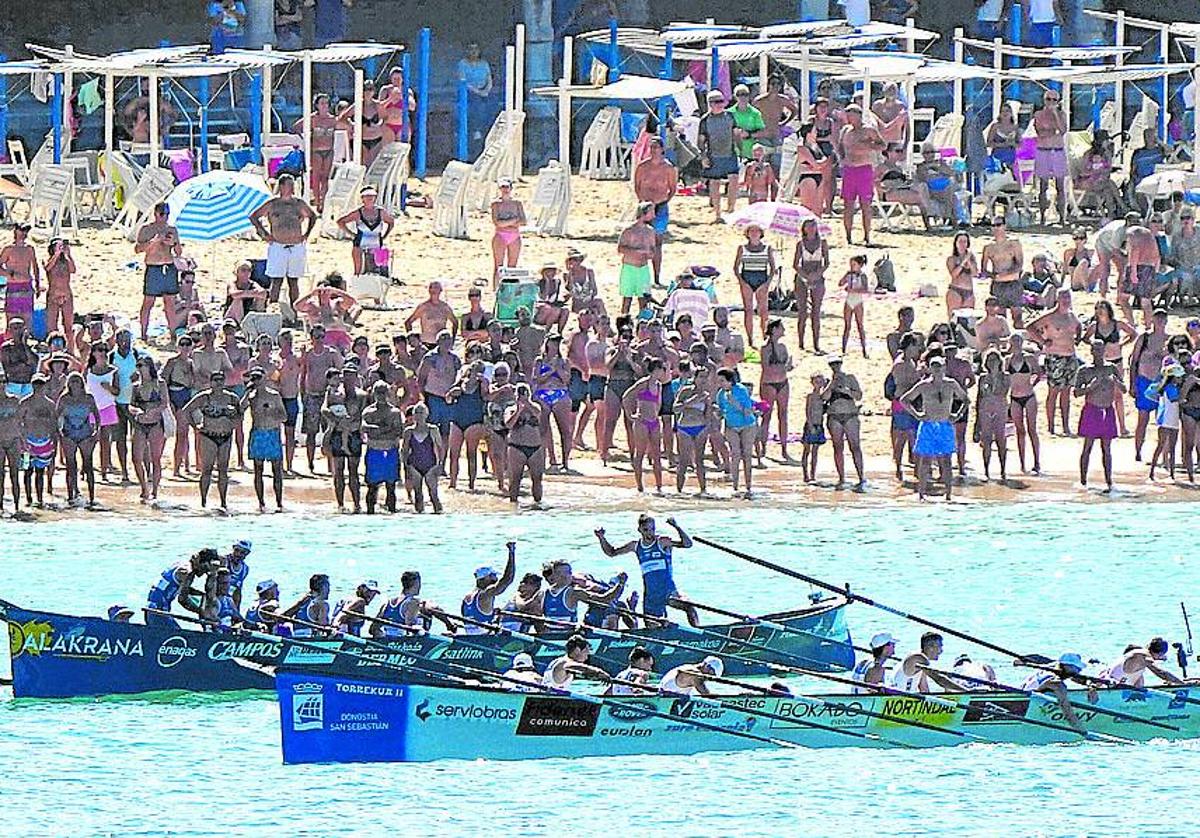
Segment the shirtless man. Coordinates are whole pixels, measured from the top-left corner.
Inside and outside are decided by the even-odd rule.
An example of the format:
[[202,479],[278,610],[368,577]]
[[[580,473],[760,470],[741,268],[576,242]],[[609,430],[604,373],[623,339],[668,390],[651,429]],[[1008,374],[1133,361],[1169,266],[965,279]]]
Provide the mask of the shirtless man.
[[[587,397],[585,409],[578,417],[574,438],[574,448],[581,450],[590,450],[583,440],[583,435],[589,421],[594,413],[595,421],[597,445],[601,443],[600,429],[605,425],[605,394],[608,381],[609,369],[606,359],[608,344],[611,337],[611,327],[608,315],[604,314],[596,317],[594,327],[586,337],[581,354],[581,360],[586,371]],[[573,350],[573,345],[569,343],[568,354],[569,358]]]
[[1131,351],[1130,366],[1131,389],[1134,394],[1138,418],[1134,434],[1135,457],[1140,463],[1150,415],[1158,410],[1158,399],[1146,395],[1146,389],[1160,377],[1163,360],[1167,352],[1167,310],[1157,309],[1153,314],[1149,330],[1141,332],[1135,340]]
[[985,301],[985,315],[976,325],[975,333],[976,341],[976,349],[981,352],[989,348],[997,348],[1006,340],[1012,332],[1009,322],[1002,312],[1000,300],[990,295]]
[[908,125],[908,110],[898,97],[898,86],[893,82],[888,82],[883,87],[883,97],[877,100],[872,104],[871,109],[878,122],[878,131],[881,137],[889,144],[894,143],[904,144],[907,139]]
[[136,235],[135,252],[145,254],[143,300],[139,318],[142,342],[147,342],[149,317],[156,298],[162,298],[164,313],[168,327],[167,331],[172,345],[174,344],[174,331],[172,327],[176,320],[175,297],[179,292],[179,275],[174,259],[182,254],[182,248],[176,228],[168,223],[169,209],[167,203],[160,203],[154,209],[154,220],[144,225]]
[[752,158],[745,164],[744,179],[744,184],[749,196],[750,203],[776,200],[778,196],[779,184],[776,172],[773,166],[767,158],[767,148],[760,143],[755,143],[751,150]]
[[1061,288],[1058,293],[1056,308],[1032,321],[1027,330],[1028,334],[1043,347],[1048,392],[1045,406],[1049,433],[1055,435],[1055,412],[1057,408],[1061,415],[1063,436],[1072,436],[1069,421],[1071,388],[1081,364],[1075,353],[1075,346],[1083,331],[1082,324],[1072,311],[1071,303],[1072,293],[1068,288]]
[[1047,193],[1049,181],[1053,179],[1056,191],[1055,200],[1060,224],[1066,223],[1065,200],[1065,180],[1068,175],[1068,163],[1065,145],[1065,137],[1069,129],[1069,120],[1060,105],[1060,93],[1053,89],[1047,89],[1043,97],[1043,106],[1035,111],[1032,119],[1037,145],[1035,154],[1034,175],[1038,179],[1040,219],[1042,225],[1046,225]]
[[[422,359],[417,371],[417,383],[423,399],[429,410],[428,422],[439,428],[443,440],[449,440],[450,427],[453,411],[446,398],[447,394],[455,385],[463,361],[452,351],[453,340],[450,332],[442,330],[436,337],[435,348]],[[443,460],[449,446],[443,446]]]
[[[900,354],[901,348],[900,344],[905,335],[913,331],[913,326],[915,322],[915,312],[912,306],[905,305],[900,307],[897,312],[898,327],[886,336],[886,344],[888,352],[888,357],[894,360]],[[921,339],[918,333],[916,338]]]
[[873,195],[875,182],[874,167],[887,144],[877,129],[863,125],[862,107],[852,103],[845,110],[847,124],[842,127],[839,139],[842,177],[843,221],[848,244],[852,242],[853,217],[856,204],[860,212],[864,231],[864,243],[869,246]]
[[277,386],[287,414],[283,423],[284,443],[284,466],[286,475],[294,475],[294,451],[296,444],[296,429],[300,413],[301,368],[300,357],[295,354],[293,333],[286,329],[280,332],[278,340],[279,346],[276,362],[279,368],[276,376]]
[[724,360],[717,366],[735,367],[744,361],[745,355],[745,344],[744,337],[732,331],[729,324],[729,309],[724,306],[719,306],[713,309],[713,322],[716,327],[714,342],[724,349]]
[[652,203],[654,207],[653,227],[655,235],[655,245],[652,259],[654,285],[661,285],[660,280],[663,242],[669,221],[669,202],[675,196],[678,185],[678,170],[665,156],[662,142],[659,137],[653,136],[648,140],[649,158],[638,165],[634,174],[634,191],[638,201]]
[[917,420],[897,397],[912,389],[923,377],[916,363],[923,347],[916,333],[908,331],[900,340],[898,345],[899,353],[884,384],[885,394],[891,401],[891,439],[896,478],[899,482],[903,481],[903,457],[906,447],[912,462]]
[[1148,327],[1152,319],[1154,294],[1156,290],[1161,255],[1155,233],[1138,220],[1127,220],[1125,230],[1126,263],[1118,285],[1117,302],[1128,323],[1135,323],[1132,306],[1133,302],[1139,302],[1143,315],[1143,324]]
[[[588,388],[589,366],[585,353],[586,346],[590,339],[594,318],[588,310],[577,314],[577,326],[566,339],[565,356],[569,372],[568,388],[571,404],[572,417],[577,420],[580,412],[588,400]],[[572,428],[572,442],[579,438]]]
[[431,350],[437,342],[439,334],[444,330],[448,330],[453,340],[457,338],[459,325],[458,319],[450,305],[440,298],[444,289],[440,282],[434,281],[428,285],[428,297],[417,306],[404,322],[405,328],[411,330],[414,323],[419,324],[421,342]]
[[362,412],[362,432],[366,443],[365,460],[365,478],[367,483],[366,502],[366,514],[375,514],[380,485],[385,487],[385,506],[388,512],[396,512],[396,484],[399,479],[399,441],[404,429],[404,413],[389,401],[390,390],[386,381],[381,380],[372,385],[371,392],[372,402]]
[[[31,486],[36,490],[36,505],[42,506],[45,491],[52,492],[53,469],[57,453],[57,439],[59,430],[57,404],[57,395],[61,395],[61,388],[57,393],[51,389],[52,382],[39,375],[33,377],[33,393],[21,400],[18,417],[23,433],[25,448],[29,458],[29,466],[25,475],[26,497],[29,501]],[[52,375],[65,377],[60,360],[65,364],[67,355],[55,355],[51,364]]]
[[515,347],[520,367],[520,372],[527,381],[532,377],[535,361],[544,344],[546,334],[546,330],[533,322],[531,313],[527,307],[522,306],[516,311],[518,324],[514,334]]
[[[6,392],[0,392],[0,513],[4,508],[4,491],[6,474],[10,477],[14,516],[19,511],[20,491],[19,470],[24,439],[20,419],[20,408],[23,400]],[[5,383],[5,373],[0,369],[0,384]]]
[[283,512],[283,483],[284,455],[281,437],[281,429],[287,419],[287,411],[280,393],[267,377],[263,368],[255,366],[247,372],[246,379],[248,385],[241,401],[241,408],[244,413],[248,408],[251,418],[251,428],[248,447],[248,454],[253,464],[255,492],[258,500],[260,514],[266,512],[264,478],[265,463],[269,461],[272,466],[272,479],[277,512]]
[[658,236],[651,224],[655,217],[655,204],[643,200],[638,206],[635,222],[620,234],[617,247],[622,262],[619,279],[619,291],[622,298],[621,314],[628,314],[633,300],[650,291],[652,270],[650,264],[658,247]]
[[[264,204],[250,216],[250,220],[261,238],[268,242],[266,273],[270,281],[269,302],[278,302],[284,279],[287,279],[289,301],[294,308],[299,296],[299,280],[306,272],[306,242],[319,218],[305,200],[294,195],[294,178],[287,173],[279,177],[277,185],[278,195]],[[264,225],[264,218],[270,227]]]
[[25,322],[22,318],[12,317],[7,322],[7,337],[0,345],[0,367],[5,373],[5,383],[4,388],[8,394],[20,398],[27,396],[33,392],[32,380],[38,365],[38,357],[31,345]]
[[[949,343],[944,348],[946,362],[945,373],[947,377],[956,381],[968,396],[976,383],[975,369],[971,362],[959,356],[957,344]],[[957,452],[957,465],[959,476],[965,478],[966,433],[969,417],[968,418],[969,407],[965,407],[954,423]]]
[[348,484],[355,515],[361,513],[361,500],[359,468],[362,451],[362,414],[367,404],[367,394],[361,389],[358,362],[354,359],[347,359],[341,369],[341,376],[327,389],[320,413],[328,426],[329,451],[332,463],[334,493],[339,513],[345,511],[345,491]]
[[328,370],[340,367],[342,362],[342,353],[334,346],[325,343],[325,328],[317,323],[310,331],[310,345],[300,358],[301,397],[302,407],[301,432],[305,435],[308,470],[310,475],[316,476],[315,459],[317,436],[322,431],[322,419],[321,410],[325,397]]
[[968,395],[957,382],[947,377],[945,360],[940,354],[929,357],[927,376],[900,397],[900,403],[919,420],[914,449],[917,459],[919,476],[918,491],[920,500],[924,500],[932,475],[933,462],[937,461],[944,486],[945,498],[951,499],[952,472],[951,459],[956,450],[956,437],[953,425],[964,414],[968,401]]
[[1107,494],[1113,489],[1111,442],[1118,434],[1116,415],[1116,401],[1118,394],[1125,391],[1125,386],[1119,376],[1119,369],[1105,359],[1106,344],[1103,340],[1095,339],[1091,342],[1092,362],[1080,369],[1075,378],[1073,389],[1074,395],[1083,396],[1085,400],[1080,417],[1079,434],[1084,440],[1080,460],[1080,484],[1086,487],[1091,453],[1095,441],[1100,440]]
[[761,94],[754,100],[753,105],[761,114],[764,127],[756,134],[756,138],[767,150],[769,160],[777,173],[781,167],[780,151],[782,143],[781,127],[791,122],[798,114],[797,104],[784,93],[784,78],[776,74],[768,78],[766,92]]
[[998,301],[1001,310],[1007,310],[1013,328],[1022,329],[1022,285],[1021,278],[1024,262],[1023,248],[1018,240],[1008,238],[1004,216],[997,216],[992,220],[993,242],[983,248],[980,265],[984,274],[991,277],[990,295]]
[[13,229],[13,243],[0,250],[0,275],[6,277],[5,311],[7,319],[20,318],[27,323],[31,322],[36,298],[41,292],[41,270],[35,250],[27,241],[30,225],[26,223],[17,223]]
[[242,322],[248,312],[257,310],[262,302],[268,298],[268,292],[262,289],[252,278],[253,267],[250,262],[244,261],[236,266],[234,279],[227,284],[226,297],[229,302],[229,306],[225,313],[227,318],[234,320],[238,325]]

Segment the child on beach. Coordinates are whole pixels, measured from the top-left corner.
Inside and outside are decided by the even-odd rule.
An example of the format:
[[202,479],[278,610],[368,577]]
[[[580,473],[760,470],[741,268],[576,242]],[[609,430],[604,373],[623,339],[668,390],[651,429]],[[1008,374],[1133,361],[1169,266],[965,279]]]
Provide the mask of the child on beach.
[[805,410],[805,422],[801,440],[803,447],[801,462],[805,483],[814,483],[819,449],[826,441],[824,426],[825,403],[822,393],[828,382],[824,375],[817,373],[811,376],[812,390],[806,397]]
[[766,148],[760,144],[754,144],[752,151],[753,158],[745,166],[744,180],[749,197],[749,202],[754,203],[775,200],[778,192],[778,181],[776,173],[772,165],[766,158]]
[[866,297],[869,291],[869,280],[864,270],[868,260],[864,254],[851,257],[849,270],[838,283],[839,288],[844,288],[846,292],[843,315],[842,353],[846,352],[850,334],[851,322],[856,324],[864,359],[868,357],[866,344],[864,320],[864,306]]

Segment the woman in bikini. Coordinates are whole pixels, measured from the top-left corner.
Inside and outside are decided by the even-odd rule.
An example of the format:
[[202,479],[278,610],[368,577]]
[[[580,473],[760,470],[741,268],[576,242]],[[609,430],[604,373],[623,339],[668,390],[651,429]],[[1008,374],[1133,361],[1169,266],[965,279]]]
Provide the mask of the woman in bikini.
[[[827,179],[832,177],[833,160],[824,153],[816,142],[814,125],[810,122],[801,126],[799,130],[800,142],[797,147],[795,165],[797,173],[797,181],[796,194],[801,204],[819,216],[829,210],[824,185]],[[788,201],[793,196],[787,196]]]
[[[310,181],[312,192],[312,200],[317,214],[322,213],[332,171],[335,145],[335,135],[338,130],[351,131],[348,123],[331,112],[331,101],[328,94],[320,93],[314,99],[313,110],[310,116],[311,144]],[[302,134],[304,130],[304,121],[301,117],[293,126],[294,132]]]
[[87,390],[95,400],[100,416],[99,435],[101,470],[101,480],[107,483],[109,471],[112,470],[111,456],[111,429],[118,425],[119,419],[116,403],[116,397],[120,390],[117,378],[117,369],[109,363],[108,356],[109,349],[105,342],[92,343],[86,366],[85,381]]
[[965,309],[975,309],[974,277],[979,273],[979,262],[971,249],[970,236],[965,232],[959,232],[953,237],[952,252],[946,263],[950,279],[946,295],[947,317],[952,320],[956,310]]
[[838,477],[838,488],[845,486],[845,446],[849,446],[858,479],[855,490],[862,491],[865,484],[860,436],[859,412],[862,395],[861,386],[855,377],[843,371],[841,358],[830,359],[831,376],[821,393],[825,402],[826,423],[833,446],[833,454]]
[[506,448],[508,429],[504,418],[506,412],[515,402],[515,388],[512,380],[511,369],[508,363],[500,361],[493,367],[491,382],[484,394],[484,413],[487,432],[487,446],[492,472],[496,479],[501,493],[506,492],[507,457]]
[[858,331],[863,357],[868,358],[866,342],[864,319],[864,304],[869,291],[869,280],[864,270],[868,260],[863,254],[851,257],[848,271],[838,283],[838,287],[845,289],[846,293],[843,311],[842,353],[846,352],[850,335],[851,323],[855,323]]
[[765,334],[768,317],[768,298],[770,281],[776,270],[775,252],[763,239],[763,229],[755,223],[745,229],[746,242],[738,247],[733,266],[733,273],[738,281],[743,304],[744,320],[747,342],[754,347],[754,316],[758,314],[762,330]]
[[390,134],[390,141],[409,143],[413,133],[412,114],[415,110],[415,100],[405,84],[402,68],[394,67],[389,74],[389,83],[381,90],[378,102],[380,115]]
[[178,353],[167,360],[162,370],[162,378],[165,383],[171,406],[176,415],[176,425],[173,458],[173,473],[176,478],[183,478],[185,472],[190,473],[189,454],[189,424],[180,413],[185,405],[190,401],[195,387],[195,371],[192,359],[194,344],[191,335],[184,334],[178,339]]
[[801,350],[805,349],[805,327],[811,327],[813,350],[817,355],[824,354],[819,345],[821,308],[825,291],[825,273],[830,265],[828,243],[820,236],[818,222],[814,219],[806,219],[801,226],[801,237],[797,243],[793,261],[793,268],[795,272],[794,295],[797,308],[798,344]]
[[662,424],[659,416],[663,395],[663,387],[669,380],[669,373],[662,359],[652,358],[646,364],[646,375],[634,383],[622,399],[622,406],[629,420],[632,431],[632,464],[637,492],[644,493],[643,468],[644,460],[648,455],[655,480],[656,493],[662,494]]
[[541,417],[544,444],[549,455],[549,465],[545,471],[552,473],[559,471],[551,424],[552,418],[559,433],[562,457],[561,471],[569,474],[569,457],[573,443],[574,415],[571,410],[571,402],[569,390],[570,370],[568,362],[561,354],[561,336],[556,331],[546,335],[541,353],[535,362],[530,382],[537,402],[542,408]]
[[[1095,339],[1103,341],[1105,345],[1104,359],[1116,367],[1118,380],[1125,381],[1126,377],[1123,356],[1123,349],[1137,338],[1137,331],[1128,323],[1116,318],[1113,306],[1107,300],[1100,300],[1094,306],[1094,317],[1085,330],[1082,341],[1085,346]],[[1119,434],[1123,437],[1129,436],[1125,420],[1125,406],[1122,389],[1117,388],[1114,393],[1114,404],[1118,424]]]
[[64,335],[72,334],[74,327],[74,305],[71,278],[76,271],[76,266],[72,257],[69,243],[66,239],[54,238],[49,241],[49,257],[45,265],[45,272],[47,280],[46,313],[46,330],[53,333],[61,325],[61,330]]
[[1011,172],[1015,173],[1016,150],[1019,131],[1014,119],[1011,107],[1006,102],[1001,107],[995,120],[988,127],[985,132],[985,142],[989,149],[991,156],[1008,168]]
[[406,426],[401,439],[400,458],[406,468],[406,481],[411,489],[415,511],[423,514],[425,493],[427,490],[435,513],[440,514],[443,510],[438,491],[444,447],[439,428],[429,423],[429,409],[424,403],[418,403],[411,408],[411,423]]
[[602,437],[599,441],[600,456],[604,465],[608,465],[616,424],[619,418],[623,418],[627,442],[632,445],[632,426],[628,416],[623,410],[624,398],[642,372],[632,351],[632,331],[623,327],[611,347],[607,350],[605,362],[610,371],[605,393],[605,405]]
[[511,179],[503,178],[498,183],[499,196],[491,203],[491,217],[494,227],[492,246],[494,266],[493,279],[493,289],[498,284],[500,267],[515,267],[518,263],[522,245],[521,236],[521,228],[526,222],[526,216],[522,202],[513,197],[513,185]]
[[527,470],[531,481],[531,491],[535,506],[540,508],[543,494],[543,477],[545,462],[545,448],[542,441],[542,408],[532,400],[528,384],[517,384],[515,390],[515,401],[505,412],[504,416],[507,429],[508,487],[509,499],[514,504],[518,503],[521,481]]
[[1181,418],[1182,460],[1190,483],[1195,483],[1195,469],[1196,459],[1200,454],[1200,358],[1194,355],[1186,376],[1180,388],[1179,402]]
[[[376,91],[374,81],[366,80],[363,85],[362,119],[359,127],[362,151],[362,165],[368,168],[375,158],[382,143],[386,140],[391,140],[391,132],[383,123],[375,97]],[[337,118],[342,121],[350,121],[354,115],[354,107],[350,106],[339,112]]]
[[465,442],[467,451],[468,491],[474,492],[477,473],[479,444],[487,434],[485,426],[485,404],[489,384],[483,376],[484,369],[482,346],[473,343],[466,349],[466,362],[459,372],[454,385],[447,393],[446,399],[451,405],[451,426],[449,440],[449,487],[453,489],[457,487],[460,454]]
[[673,408],[676,418],[675,430],[678,455],[676,473],[677,492],[682,493],[688,469],[693,469],[696,474],[700,489],[698,497],[708,497],[704,452],[707,445],[709,413],[712,403],[708,367],[693,368],[687,359],[680,361],[680,377],[682,384],[676,396]]
[[93,461],[93,453],[101,425],[100,413],[95,398],[87,391],[83,375],[77,371],[68,374],[64,391],[57,403],[56,409],[60,440],[67,468],[68,505],[81,507],[83,503],[80,492],[79,477],[81,471],[86,481],[88,493],[87,508],[95,507],[95,475]]
[[1090,275],[1095,256],[1094,249],[1087,247],[1087,230],[1076,227],[1072,234],[1073,245],[1063,251],[1062,266],[1062,276],[1064,285],[1075,291],[1088,291],[1092,289]]
[[1007,481],[1006,470],[1007,451],[1006,436],[1006,426],[1009,416],[1011,377],[1005,370],[1005,362],[998,349],[992,348],[983,353],[982,371],[978,381],[976,412],[976,427],[978,431],[978,440],[982,448],[985,480],[989,480],[992,448],[996,447],[1000,468],[1001,483]]
[[225,373],[221,370],[211,372],[208,388],[194,395],[182,409],[177,421],[181,419],[197,431],[198,460],[200,473],[200,488],[201,506],[206,508],[208,493],[212,482],[213,470],[217,471],[218,488],[221,512],[227,512],[227,501],[229,458],[235,429],[240,420],[240,406],[236,394],[231,390],[225,388]]
[[761,351],[761,372],[759,390],[761,399],[767,406],[764,412],[759,435],[759,459],[764,455],[771,420],[773,412],[777,417],[778,432],[783,460],[790,462],[792,458],[788,455],[788,374],[794,366],[788,352],[782,341],[785,331],[782,319],[772,318],[768,324],[766,332],[767,339]]
[[1038,414],[1038,404],[1035,388],[1044,375],[1038,356],[1026,352],[1023,332],[1014,332],[1009,339],[1010,353],[1004,367],[1010,378],[1010,418],[1014,425],[1017,441],[1017,448],[1022,472],[1026,472],[1026,438],[1028,437],[1033,456],[1033,474],[1040,474],[1040,441],[1037,430]]
[[360,206],[337,220],[338,227],[352,240],[352,260],[355,276],[388,268],[387,259],[376,252],[383,248],[384,241],[394,228],[395,219],[389,211],[377,205],[378,192],[374,187],[367,186],[362,189]]
[[163,417],[170,401],[165,381],[159,379],[157,367],[151,356],[141,356],[137,362],[129,411],[131,419],[132,437],[132,453],[135,471],[141,488],[141,503],[147,503],[156,499],[161,480],[162,458],[165,442],[165,427]]

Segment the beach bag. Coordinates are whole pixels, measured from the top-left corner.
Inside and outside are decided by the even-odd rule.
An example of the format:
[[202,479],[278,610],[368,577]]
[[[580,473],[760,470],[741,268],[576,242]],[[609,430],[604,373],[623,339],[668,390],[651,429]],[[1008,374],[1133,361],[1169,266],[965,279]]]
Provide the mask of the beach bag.
[[890,259],[889,255],[885,254],[875,263],[873,270],[876,281],[876,292],[884,291],[889,292],[895,292],[896,288],[895,284],[896,280],[894,266]]

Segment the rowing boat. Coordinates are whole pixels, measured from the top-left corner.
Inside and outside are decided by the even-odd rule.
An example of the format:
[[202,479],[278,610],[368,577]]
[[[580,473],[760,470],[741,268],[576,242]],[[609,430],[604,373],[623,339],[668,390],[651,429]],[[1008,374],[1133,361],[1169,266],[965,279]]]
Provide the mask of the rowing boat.
[[[277,681],[284,763],[373,762],[424,762],[451,759],[505,760],[647,754],[683,754],[763,748],[860,746],[871,747],[928,747],[972,743],[1052,744],[1082,740],[1068,725],[1058,703],[1050,696],[1017,692],[971,692],[923,697],[893,695],[723,696],[718,699],[655,696],[611,698],[522,693],[513,690],[431,685],[415,685],[280,672]],[[1148,691],[1123,688],[1100,689],[1093,705],[1084,690],[1069,692],[1079,720],[1091,738],[1111,741],[1200,738],[1200,706],[1188,702],[1188,687],[1166,687]]]
[[[530,642],[499,633],[464,636],[420,635],[386,641],[387,650],[348,635],[296,644],[269,635],[194,631],[178,627],[117,623],[95,618],[29,610],[0,599],[0,616],[8,625],[15,697],[59,698],[176,690],[199,692],[271,689],[273,669],[279,667],[329,675],[395,679],[396,666],[419,663],[440,673],[457,661],[492,673],[506,670],[517,652],[529,652],[541,667],[561,654],[562,632],[545,634],[548,642]],[[704,655],[737,652],[742,657],[729,660],[729,675],[766,675],[768,662],[799,663],[818,671],[841,671],[853,668],[854,654],[845,616],[846,598],[834,595],[803,609],[764,616],[769,625],[751,620],[706,626],[702,636],[685,627],[671,626],[592,638],[596,657],[620,662],[635,645],[642,644],[669,666],[699,661]],[[601,664],[615,673],[619,666]]]

